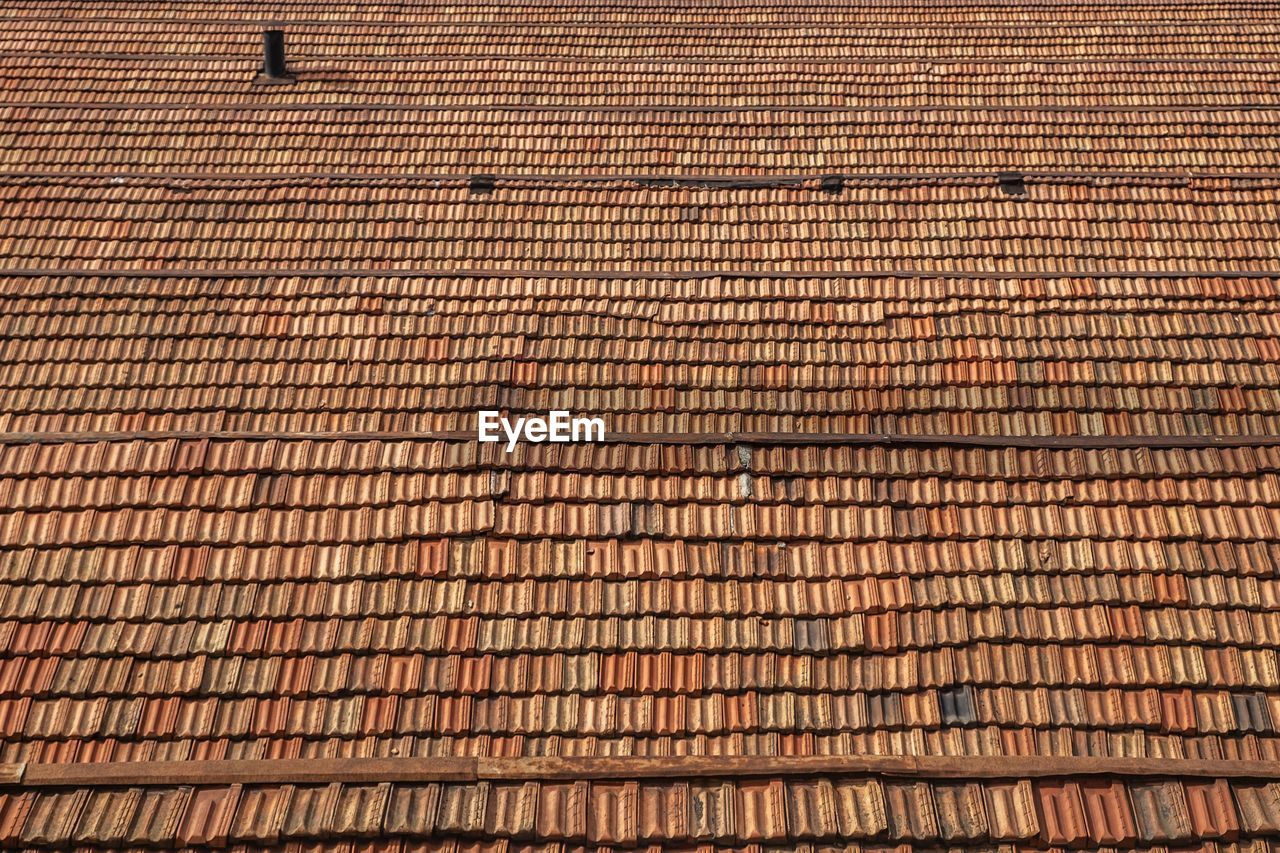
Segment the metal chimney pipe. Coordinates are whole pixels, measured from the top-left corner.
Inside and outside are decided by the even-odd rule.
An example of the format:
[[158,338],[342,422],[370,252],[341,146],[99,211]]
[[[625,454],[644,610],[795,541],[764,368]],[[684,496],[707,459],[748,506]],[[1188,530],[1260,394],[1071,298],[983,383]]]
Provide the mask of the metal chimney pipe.
[[263,31],[264,62],[263,72],[267,77],[279,79],[287,77],[285,53],[284,31],[272,29]]

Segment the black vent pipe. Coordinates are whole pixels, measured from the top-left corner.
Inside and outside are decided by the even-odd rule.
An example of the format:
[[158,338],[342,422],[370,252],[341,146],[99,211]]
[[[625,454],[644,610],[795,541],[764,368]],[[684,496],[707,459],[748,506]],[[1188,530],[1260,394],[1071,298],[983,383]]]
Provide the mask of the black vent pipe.
[[271,29],[263,31],[264,60],[263,71],[264,75],[270,78],[281,79],[287,77],[285,54],[284,30]]

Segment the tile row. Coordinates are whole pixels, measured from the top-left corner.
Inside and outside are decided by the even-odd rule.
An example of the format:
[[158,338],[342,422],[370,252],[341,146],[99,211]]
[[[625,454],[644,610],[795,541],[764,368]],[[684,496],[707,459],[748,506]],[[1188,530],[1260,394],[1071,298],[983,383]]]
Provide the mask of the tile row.
[[674,578],[564,577],[548,570],[542,577],[504,579],[423,577],[423,573],[386,572],[380,577],[327,576],[299,579],[292,572],[281,578],[155,578],[140,583],[106,576],[71,583],[29,579],[22,565],[11,559],[0,562],[0,617],[14,620],[63,619],[79,613],[85,621],[172,621],[229,618],[317,618],[331,616],[458,615],[465,613],[554,616],[725,615],[797,618],[842,616],[857,613],[883,617],[869,624],[879,634],[909,638],[938,634],[930,625],[937,611],[954,611],[952,618],[966,619],[965,609],[1009,608],[1010,619],[1087,619],[1089,635],[1164,635],[1168,619],[1188,620],[1187,637],[1245,641],[1272,636],[1268,626],[1280,601],[1280,580],[1228,574],[1149,573],[1033,574],[1012,570],[888,577],[860,577],[854,573],[842,580],[810,581],[784,577],[742,579],[715,577]]
[[[1104,436],[1201,436],[1280,435],[1280,416],[1265,414],[1210,414],[1203,412],[1082,412],[1075,408],[1046,411],[973,411],[970,407],[938,412],[896,412],[877,415],[850,412],[846,409],[825,414],[806,412],[770,412],[767,407],[780,404],[776,398],[759,400],[760,410],[743,412],[705,411],[630,411],[609,413],[607,427],[610,433],[648,434],[697,433],[802,433],[1014,436],[1079,435]],[[162,411],[126,410],[116,406],[107,411],[0,414],[0,431],[9,433],[192,432],[248,432],[274,434],[374,432],[415,433],[472,433],[476,427],[476,408],[502,408],[484,400],[464,410],[430,410],[411,405],[400,409],[367,406],[364,400],[358,410],[281,410],[242,411],[236,406],[230,409]],[[515,415],[544,414],[565,404],[553,395],[520,405]]]
[[[881,679],[905,689],[935,676],[945,683],[968,676],[976,682],[1081,686],[1207,686],[1276,688],[1280,683],[1274,640],[1250,636],[1249,627],[1272,631],[1272,621],[1241,619],[1240,638],[1185,638],[1177,632],[1198,627],[1185,611],[1167,610],[1164,619],[1151,619],[1152,636],[1138,630],[1134,636],[1107,628],[1085,639],[1060,640],[1062,632],[1103,608],[1055,612],[1026,610],[1020,622],[1010,610],[991,609],[919,619],[854,615],[832,619],[693,617],[586,618],[445,616],[384,618],[352,616],[319,620],[235,620],[164,622],[10,622],[0,626],[7,657],[110,658],[114,652],[152,660],[179,660],[203,656],[327,655],[392,653],[402,657],[427,649],[438,655],[514,655],[596,652],[609,655],[714,652],[797,654],[807,667],[811,655],[845,662],[839,671],[847,689],[874,689]],[[918,624],[931,635],[899,639],[893,626]],[[1210,630],[1220,620],[1201,619],[1198,630]]]
[[[997,171],[1015,162],[1022,170],[1188,170],[1257,172],[1271,169],[1280,153],[1280,112],[1273,110],[1067,111],[944,109],[921,111],[794,111],[753,109],[616,112],[586,110],[363,108],[277,110],[265,124],[260,110],[75,106],[48,108],[26,105],[0,109],[16,141],[0,150],[0,173],[117,171],[143,173],[268,174],[279,177],[327,172],[396,176],[418,173],[733,175],[902,172]],[[992,126],[1010,128],[993,140]]]
[[1280,472],[1280,441],[1249,446],[1167,447],[1010,447],[857,445],[814,437],[811,443],[782,444],[768,436],[731,438],[715,444],[639,442],[581,444],[521,443],[511,452],[472,440],[389,436],[301,436],[239,438],[231,436],[59,438],[37,441],[0,437],[0,478],[32,477],[187,476],[262,474],[327,474],[353,476],[392,473],[464,474],[468,472],[632,476],[713,476],[753,474],[791,478],[867,477],[902,483],[900,487],[935,478],[966,481],[1046,484],[1116,481],[1136,490],[1145,480],[1161,483],[1167,500],[1177,502],[1178,489],[1193,489],[1200,480],[1262,482]]
[[[752,414],[720,411],[709,393],[706,400],[713,410],[678,413],[618,411],[608,406],[580,405],[566,395],[546,393],[507,407],[501,400],[472,399],[461,410],[423,411],[415,407],[370,409],[362,399],[355,410],[330,411],[304,404],[301,410],[271,411],[269,399],[264,399],[265,410],[229,412],[222,410],[184,411],[177,397],[178,411],[144,412],[113,407],[105,412],[70,411],[45,414],[0,414],[0,422],[10,433],[83,434],[207,434],[218,433],[266,435],[403,434],[444,434],[461,438],[476,434],[477,411],[498,410],[513,420],[530,415],[545,417],[550,410],[563,410],[602,418],[609,436],[754,435],[805,433],[921,435],[1037,438],[1056,435],[1091,436],[1199,438],[1272,435],[1280,416],[1263,414],[1209,414],[1192,412],[1133,415],[1127,412],[1079,414],[1075,411],[917,412],[846,416],[839,413]],[[240,398],[219,398],[224,405],[238,405]],[[759,400],[767,405],[770,395],[766,393]]]
[[[334,398],[334,410],[352,408],[364,387],[400,397],[400,406],[438,402],[466,409],[466,397],[476,401],[560,393],[567,401],[596,399],[619,410],[646,396],[687,397],[695,412],[715,390],[726,398],[721,410],[744,410],[761,394],[781,397],[780,412],[812,399],[814,410],[829,411],[833,401],[852,397],[859,408],[874,411],[933,411],[971,402],[979,408],[1000,411],[1020,404],[1040,411],[1079,403],[1094,411],[1175,411],[1270,413],[1280,410],[1274,363],[1207,363],[1180,365],[1132,360],[1037,362],[994,358],[923,365],[701,364],[575,359],[568,353],[546,362],[495,357],[437,363],[345,364],[335,359],[319,363],[258,362],[244,363],[47,363],[34,376],[30,363],[0,366],[0,386],[12,392],[11,410],[57,411],[61,408],[110,410],[111,394],[121,399],[120,408],[152,407],[145,402],[168,399],[168,408],[181,408],[184,389],[193,392],[187,407],[204,408],[205,399],[241,392],[247,406],[258,406],[264,394],[278,393],[281,409],[308,409],[317,405],[307,394],[321,388]],[[491,338],[486,348],[495,356],[500,342]],[[493,389],[510,385],[507,395]],[[515,399],[500,404],[517,408]]]
[[[1134,300],[1056,301],[1050,314],[1047,301],[992,299],[981,305],[835,302],[778,298],[768,303],[696,301],[468,298],[464,301],[425,296],[419,300],[383,299],[211,300],[48,300],[35,304],[5,299],[5,361],[39,361],[32,342],[57,341],[61,362],[125,359],[138,346],[187,361],[216,361],[214,347],[225,349],[224,360],[251,363],[323,361],[337,356],[356,362],[492,361],[500,357],[531,360],[705,365],[733,359],[730,365],[863,366],[871,377],[891,366],[950,364],[957,372],[984,364],[1009,369],[1008,380],[1045,381],[1064,365],[1075,365],[1089,377],[1096,362],[1097,382],[1121,376],[1126,361],[1137,371],[1186,370],[1202,362],[1222,362],[1224,372],[1271,358],[1278,329],[1274,302],[1160,300],[1158,313]],[[535,326],[546,336],[534,339]]]
[[[501,838],[489,839],[452,836],[428,839],[388,838],[362,839],[358,844],[344,839],[322,840],[311,839],[267,845],[236,844],[231,848],[238,853],[350,853],[356,849],[370,853],[567,853],[617,853],[617,846],[586,843],[547,842]],[[942,849],[934,842],[915,844],[904,842],[893,843],[841,842],[829,840],[820,842],[795,841],[784,844],[770,843],[720,843],[716,842],[656,843],[633,848],[648,853],[938,853]],[[1200,841],[1190,844],[1168,844],[1133,848],[1147,853],[1275,853],[1280,845],[1264,838],[1228,842]],[[1043,853],[1043,848],[1035,845],[1003,844],[970,844],[950,849],[982,853]],[[173,848],[180,853],[195,853],[208,847]],[[41,848],[18,848],[24,853],[32,853]],[[148,848],[135,848],[141,853]]]
[[862,367],[866,375],[842,374],[858,386],[898,368],[894,378],[913,381],[907,365],[924,374],[944,364],[957,372],[952,381],[963,385],[965,369],[1030,383],[1067,379],[1059,372],[1070,366],[1094,381],[1150,384],[1159,370],[1210,381],[1208,371],[1218,363],[1217,383],[1265,384],[1248,371],[1260,361],[1271,362],[1279,329],[1274,301],[1162,301],[1153,308],[1131,300],[1057,301],[1048,314],[1048,301],[991,299],[984,304],[862,303],[777,298],[768,303],[621,299],[491,298],[443,299],[428,295],[418,299],[182,300],[157,299],[4,301],[5,362],[50,361],[34,348],[43,342],[57,342],[59,362],[147,361],[131,354],[139,348],[183,361],[239,362],[245,365],[334,360],[400,365],[407,360],[430,366],[446,361],[486,363],[519,357],[538,369],[564,360],[605,363],[702,366],[718,363],[726,369],[750,369],[757,365],[786,365],[813,370]]
[[1277,506],[1264,503],[1202,506],[1179,504],[1148,506],[992,506],[899,508],[884,506],[707,503],[667,505],[642,501],[611,503],[515,503],[506,499],[463,499],[356,508],[216,510],[143,508],[0,513],[0,548],[32,548],[145,545],[254,546],[390,542],[492,534],[504,538],[608,539],[647,536],[672,539],[854,542],[994,539],[1021,542],[1085,540],[1158,541],[1188,539],[1209,542],[1280,542]]
[[157,509],[249,510],[267,507],[305,509],[380,507],[427,502],[429,498],[464,500],[505,497],[516,503],[562,502],[603,503],[626,501],[662,504],[701,504],[740,503],[846,506],[874,506],[888,502],[902,507],[933,510],[945,507],[979,508],[1013,503],[1033,511],[1049,506],[1126,506],[1137,509],[1164,504],[1211,507],[1280,504],[1280,479],[1273,472],[1259,476],[1188,479],[1068,479],[1025,481],[976,480],[931,476],[910,479],[858,476],[808,476],[745,472],[714,475],[566,473],[516,470],[495,466],[494,470],[456,473],[388,472],[362,474],[257,472],[238,474],[217,474],[0,477],[0,505],[10,511]]
[[[798,344],[857,342],[882,348],[891,341],[924,345],[966,337],[1009,338],[1028,351],[1067,340],[1086,353],[1097,338],[1136,342],[1150,336],[1177,340],[1186,348],[1180,357],[1168,352],[1170,360],[1191,360],[1197,351],[1192,339],[1266,338],[1275,335],[1277,286],[1271,278],[1195,282],[1182,293],[1148,294],[1152,280],[1135,280],[1121,293],[1047,293],[1019,283],[1003,286],[987,281],[988,293],[975,293],[976,287],[887,287],[865,280],[865,292],[849,292],[860,282],[807,280],[755,282],[729,277],[744,289],[733,293],[692,283],[657,293],[651,280],[522,278],[421,278],[417,283],[343,277],[321,293],[322,280],[270,278],[269,293],[250,294],[203,279],[174,281],[168,293],[144,275],[138,283],[115,277],[117,293],[103,293],[103,279],[11,277],[5,289],[6,332],[22,339],[35,336],[34,322],[48,324],[47,337],[104,336],[132,331],[140,335],[250,335],[268,341],[282,337],[396,336],[449,333],[463,339],[491,333],[530,334],[534,317],[550,326],[551,337],[651,340],[673,339],[688,347],[707,342],[734,341],[745,332]],[[370,283],[364,294],[344,292],[363,280]],[[483,330],[465,329],[462,321],[489,323]]]
[[[631,3],[585,0],[533,7],[523,2],[408,3],[401,0],[385,1],[373,7],[349,0],[275,0],[266,7],[274,18],[344,23],[356,18],[373,23],[509,23],[514,13],[538,23],[580,24],[584,19],[605,24],[706,26],[708,12],[714,13],[716,21],[731,24],[919,24],[926,28],[986,24],[1056,25],[1064,22],[1129,24],[1143,22],[1207,24],[1217,22],[1272,20],[1272,7],[1260,0],[1233,0],[1185,2],[1013,2],[915,2],[895,4],[870,0],[848,3],[814,0],[791,4],[772,0],[716,0],[696,9],[668,0],[647,0]],[[234,0],[211,7],[196,0],[173,3],[109,0],[94,8],[93,18],[121,19],[238,20],[264,17],[263,4]],[[85,20],[84,7],[71,0],[61,0],[15,11],[14,18],[56,18]]]
[[843,840],[954,843],[1021,842],[1050,846],[1132,848],[1205,839],[1272,838],[1280,834],[1280,792],[1275,784],[1214,780],[1134,780],[1106,776],[1082,782],[1052,779],[953,783],[841,777],[813,780],[800,777],[761,780],[621,781],[381,784],[89,787],[6,793],[1,843],[26,847],[173,847],[276,842],[286,839],[457,836],[599,843],[623,846],[666,841],[729,843]]
[[[124,645],[118,657],[105,656],[92,635],[77,649],[68,649],[65,636],[48,636],[54,646],[0,659],[0,687],[10,712],[25,714],[33,699],[43,713],[82,713],[112,698],[149,699],[162,716],[169,701],[215,710],[220,697],[310,700],[297,707],[319,709],[335,696],[348,703],[378,700],[391,709],[396,697],[430,702],[449,697],[454,709],[482,699],[491,719],[513,721],[508,703],[520,698],[526,711],[553,696],[561,703],[556,719],[576,721],[579,715],[562,713],[581,704],[616,715],[619,696],[628,698],[628,720],[646,719],[657,701],[667,714],[717,708],[730,701],[739,709],[767,701],[775,709],[754,719],[794,717],[799,702],[808,721],[833,719],[832,701],[840,704],[839,716],[860,728],[897,728],[914,725],[992,724],[1115,728],[1137,715],[1167,731],[1229,733],[1234,722],[1242,731],[1268,731],[1280,721],[1275,695],[1274,656],[1267,651],[1180,645],[1162,653],[1146,647],[1075,645],[1066,648],[1006,642],[977,642],[962,648],[836,656],[790,649],[780,653],[665,651],[550,649],[515,655],[491,654],[444,644],[424,654],[422,647],[362,648],[342,637],[318,638],[310,649],[262,646],[249,652],[230,652],[195,631],[187,647],[150,648],[134,634],[119,637]],[[23,632],[18,639],[26,643],[34,632]]]
[[[323,267],[388,268],[410,264],[440,268],[677,271],[734,269],[828,271],[842,267],[887,271],[913,267],[955,272],[1121,272],[1211,270],[1268,271],[1280,260],[1280,206],[1274,181],[1030,181],[1024,196],[1003,193],[994,179],[910,181],[847,187],[837,196],[809,187],[730,189],[659,189],[621,183],[502,184],[492,193],[470,193],[466,183],[441,185],[372,179],[340,184],[310,180],[157,182],[153,179],[7,179],[0,180],[0,265],[10,268],[257,269],[264,271]],[[694,221],[680,214],[690,205],[703,211]]]
[[[1273,388],[1186,386],[944,384],[926,388],[787,389],[776,371],[767,388],[724,391],[708,379],[704,387],[680,389],[682,368],[670,370],[667,385],[638,384],[598,388],[573,384],[574,365],[558,364],[541,372],[525,368],[527,388],[512,382],[513,361],[494,365],[494,381],[456,386],[387,386],[242,384],[152,387],[24,388],[5,392],[4,422],[8,432],[181,431],[208,432],[475,432],[478,411],[502,410],[506,416],[545,416],[555,409],[601,417],[608,433],[816,432],[957,435],[1277,435],[1280,392]],[[651,365],[628,365],[614,375],[660,378],[665,371]],[[1263,366],[1255,370],[1230,371],[1240,380],[1272,382]],[[297,375],[308,368],[283,366],[272,373]],[[1211,368],[1203,373],[1206,382],[1226,371]],[[981,365],[954,373],[992,373]],[[478,380],[483,364],[471,371]]]
[[[1255,578],[1280,577],[1280,545],[1264,542],[1025,540],[822,542],[671,541],[651,538],[628,540],[461,538],[391,542],[253,547],[211,545],[171,546],[136,544],[115,547],[0,550],[0,562],[6,582],[97,585],[155,582],[163,584],[409,578],[457,578],[498,580],[731,578],[736,579],[884,579],[884,585],[862,587],[869,596],[875,590],[883,607],[892,602],[914,602],[906,578],[1014,573],[1046,578],[1064,576],[1063,583],[1108,584],[1104,577],[1150,573]],[[1169,581],[1160,600],[1183,604],[1180,583]],[[1137,578],[1140,589],[1157,580]]]
[[[10,645],[0,663],[0,692],[26,694],[53,683],[72,695],[95,689],[83,680],[95,673],[116,672],[96,686],[104,691],[127,671],[140,678],[187,666],[184,693],[199,689],[203,677],[233,681],[246,668],[241,691],[261,692],[260,679],[303,678],[302,687],[288,680],[281,690],[305,693],[313,664],[342,679],[353,664],[354,689],[370,678],[392,680],[391,691],[425,689],[418,675],[452,691],[457,667],[488,680],[497,665],[493,691],[506,693],[576,687],[590,693],[598,684],[627,684],[654,667],[683,666],[680,683],[697,692],[705,681],[718,690],[768,689],[851,690],[946,686],[958,679],[980,684],[1100,686],[1160,686],[1162,677],[1180,685],[1267,686],[1275,681],[1275,612],[1112,609],[1098,607],[1052,610],[985,608],[981,610],[824,619],[687,617],[623,619],[409,616],[378,618],[351,612],[324,620],[272,617],[175,620],[169,613],[147,623],[88,618],[69,627],[44,620],[14,621],[3,630]],[[530,673],[511,673],[522,663],[511,655],[546,655],[530,662],[550,673],[522,689]],[[113,642],[139,662],[114,671],[107,655]],[[320,693],[341,692],[343,682],[318,682],[313,689]],[[832,651],[859,651],[863,659],[850,664]],[[1133,617],[1128,623],[1107,622],[1108,613]],[[1078,625],[1083,636],[1060,639]],[[545,648],[525,649],[546,636]]]
[[[377,694],[361,683],[358,693],[330,696],[242,695],[233,686],[212,696],[192,695],[60,696],[52,689],[45,698],[23,697],[0,699],[0,740],[32,744],[68,740],[187,740],[202,741],[296,738],[331,740],[408,736],[642,739],[776,734],[783,737],[818,737],[844,733],[927,732],[967,729],[1105,732],[1154,735],[1260,737],[1272,758],[1280,752],[1280,692],[1168,689],[1031,689],[961,686],[910,693],[869,694],[772,692],[643,695],[609,694],[460,695],[436,693]],[[125,667],[113,664],[71,667],[79,677],[125,675]],[[154,667],[135,676],[167,672]],[[167,671],[177,679],[186,673]],[[307,667],[281,667],[294,672]]]
[[1086,638],[1165,636],[1169,620],[1180,620],[1187,640],[1217,636],[1225,642],[1267,642],[1280,597],[1280,580],[1212,574],[1189,577],[1180,573],[1029,575],[1009,572],[813,582],[784,579],[572,579],[549,576],[498,581],[408,577],[233,581],[192,579],[176,584],[152,581],[132,583],[104,578],[88,583],[27,582],[11,563],[0,564],[0,618],[19,621],[56,620],[79,614],[84,621],[161,622],[231,618],[293,619],[352,616],[445,615],[527,616],[633,618],[639,616],[730,616],[796,619],[868,614],[868,629],[879,637],[896,637],[909,644],[924,637],[965,635],[965,625],[933,627],[941,612],[954,620],[1069,623]]
[[[1280,416],[1260,414],[1081,412],[1077,409],[1042,411],[976,411],[969,408],[950,411],[896,412],[875,415],[838,411],[825,414],[803,413],[700,411],[608,411],[607,428],[611,434],[801,433],[1014,436],[1078,435],[1097,436],[1223,436],[1280,434]],[[186,411],[131,411],[115,407],[103,412],[0,413],[0,429],[13,433],[249,432],[270,434],[387,432],[396,433],[474,433],[477,409],[502,409],[498,401],[474,400],[469,408],[461,410],[423,410],[412,404],[400,409],[372,408],[363,400],[357,410],[238,410]],[[524,401],[508,415],[544,414],[558,408],[574,409],[561,395],[550,395]],[[777,400],[761,399],[761,406],[778,405]]]
[[[758,317],[802,323],[836,319],[862,327],[886,317],[909,318],[931,314],[972,313],[1050,322],[1054,315],[1088,314],[1091,322],[1107,324],[1106,318],[1118,313],[1128,322],[1159,323],[1165,314],[1179,315],[1176,322],[1199,323],[1193,316],[1202,310],[1214,315],[1273,307],[1280,294],[1280,276],[1263,273],[1064,275],[985,276],[907,273],[793,273],[719,272],[712,274],[611,276],[607,274],[539,273],[348,272],[332,271],[266,274],[202,273],[128,273],[0,274],[0,299],[16,314],[45,314],[56,308],[75,314],[91,309],[109,315],[153,309],[165,315],[197,310],[237,312],[238,300],[254,300],[239,312],[257,313],[256,300],[263,300],[272,314],[306,316],[311,308],[327,314],[374,316],[389,307],[411,314],[424,312],[424,301],[471,315],[495,300],[512,300],[511,309],[530,314],[545,300],[579,300],[594,305],[654,303],[654,317],[711,326],[724,319]],[[1227,334],[1230,326],[1193,326],[1194,334]],[[698,313],[678,315],[677,303],[698,303]]]
[[[631,739],[653,743],[741,735],[809,738],[833,748],[840,745],[837,736],[870,736],[894,732],[911,739],[963,729],[985,744],[993,737],[1028,737],[1038,750],[1038,733],[1061,736],[1148,738],[1147,746],[1167,758],[1209,746],[1203,738],[1255,739],[1244,752],[1274,761],[1280,754],[1280,742],[1263,698],[1277,699],[1250,694],[1210,695],[1197,707],[1204,722],[1176,720],[1182,730],[1167,732],[1168,717],[1134,719],[1145,707],[1136,701],[1129,711],[1098,712],[1107,703],[1061,702],[1038,715],[1047,720],[991,722],[989,709],[977,721],[955,722],[935,696],[824,697],[823,701],[783,694],[703,697],[511,697],[473,700],[465,697],[353,697],[318,699],[236,697],[195,699],[2,700],[0,741],[13,744],[16,754],[69,741],[95,744],[173,742],[204,747],[234,741],[239,755],[252,746],[301,739],[324,748],[374,738],[529,738],[543,743],[556,737],[575,743],[594,738],[615,744]],[[923,716],[903,722],[903,714],[917,711]]]
[[[766,105],[831,108],[871,107],[1022,106],[1198,106],[1216,108],[1280,105],[1276,86],[1280,65],[1262,58],[1201,65],[1154,60],[1024,62],[1013,68],[1000,61],[807,62],[792,60],[771,62],[766,68],[749,62],[649,63],[606,60],[537,60],[509,57],[397,60],[395,75],[387,75],[385,62],[350,56],[338,61],[315,57],[293,63],[294,86],[248,87],[245,61],[211,58],[129,59],[56,55],[0,57],[0,87],[9,103],[216,104],[371,104],[480,106],[707,107],[757,108]],[[813,13],[827,19],[844,15],[845,6]],[[523,8],[531,19],[556,7]],[[228,7],[221,3],[202,7],[201,17]],[[662,16],[677,18],[680,11],[669,9]],[[1065,17],[1077,8],[1058,8]],[[857,11],[860,22],[873,13]],[[315,20],[317,11],[308,7],[307,16]],[[788,19],[803,13],[788,8]]]
[[[411,23],[296,23],[289,27],[293,56],[300,58],[435,56],[484,57],[493,54],[526,58],[720,60],[814,61],[834,59],[1050,59],[1189,58],[1198,59],[1272,57],[1271,46],[1279,29],[1272,15],[1255,16],[1253,23],[1234,20],[1207,22],[1170,21],[1167,17],[1148,23],[1128,25],[1097,24],[1089,20],[1053,27],[1048,39],[1042,26],[992,28],[986,24],[940,26],[924,31],[916,23],[867,28],[856,23],[837,26],[821,23],[772,27],[767,45],[760,45],[758,28],[750,25],[716,27],[676,25],[665,20],[647,25],[590,24],[567,28],[561,23],[515,23],[515,15],[495,24]],[[212,21],[206,15],[181,21],[180,29],[163,20],[105,19],[87,27],[83,18],[8,18],[0,28],[0,51],[23,53],[55,44],[60,53],[153,54],[247,57],[261,55],[259,15],[252,22]]]
[[721,735],[685,734],[652,737],[536,735],[373,735],[355,738],[262,737],[203,739],[187,737],[167,739],[74,738],[36,741],[0,740],[0,761],[64,764],[110,761],[195,761],[415,757],[514,758],[552,756],[621,756],[666,757],[678,755],[715,756],[833,756],[866,755],[893,757],[1038,757],[1192,759],[1239,761],[1280,761],[1280,736],[1250,733],[1200,735],[1095,729],[974,726],[933,729],[916,728],[832,733],[733,732]]
[[881,709],[875,726],[912,724],[914,712],[886,712],[904,699],[890,695],[868,697],[860,694],[921,692],[912,702],[943,704],[942,714],[919,712],[920,721],[944,719],[954,724],[984,707],[982,722],[1047,725],[1052,722],[1115,727],[1125,714],[1146,713],[1153,723],[1163,716],[1168,730],[1196,730],[1196,707],[1202,707],[1200,728],[1226,733],[1215,720],[1255,720],[1241,729],[1266,731],[1280,710],[1267,711],[1267,696],[1258,690],[1275,687],[1275,659],[1268,649],[1253,650],[1182,642],[1162,651],[1143,646],[1076,644],[1061,648],[1003,638],[923,651],[864,650],[852,660],[796,644],[779,652],[708,652],[667,642],[658,649],[637,649],[634,643],[615,642],[602,651],[557,647],[512,655],[471,647],[450,637],[429,651],[392,641],[386,649],[353,639],[344,623],[327,636],[313,627],[304,646],[284,632],[237,633],[229,642],[193,627],[186,645],[154,643],[168,638],[161,632],[118,632],[121,657],[104,656],[102,631],[44,632],[50,648],[29,648],[39,631],[15,631],[17,647],[0,662],[0,694],[9,698],[66,699],[185,696],[185,701],[223,694],[230,697],[445,696],[510,698],[559,694],[582,697],[682,697],[715,703],[729,694],[776,694],[778,703],[803,701],[818,709],[832,697],[865,711],[848,717],[865,721],[868,700]]
[[[196,288],[249,293],[239,281],[92,279],[37,279],[44,298],[11,299],[6,344],[18,383],[61,386],[7,397],[34,412],[4,416],[8,430],[147,428],[266,429],[365,428],[470,429],[468,408],[590,408],[608,412],[613,431],[768,429],[1014,433],[1051,432],[1133,433],[1264,432],[1279,422],[1274,406],[1264,365],[1274,356],[1274,280],[1262,279],[959,282],[778,280],[594,281],[578,279],[445,279],[269,280],[282,296],[262,304],[202,298]],[[293,364],[256,361],[266,354],[318,362],[366,364],[375,352],[383,360],[340,377],[383,384],[376,399],[334,388],[323,401],[301,388],[265,386]],[[582,387],[589,378],[564,368],[564,360],[586,358],[630,386],[615,389]],[[173,387],[142,389],[164,379],[166,372],[206,376],[194,398]],[[108,371],[86,376],[81,361],[109,364],[113,358],[137,391],[91,386],[116,383]],[[609,288],[624,287],[642,299],[625,304],[625,320],[603,301]],[[59,350],[76,363],[31,372],[31,362],[44,363],[54,331]],[[198,311],[226,318],[210,331],[188,324]],[[1054,313],[1027,307],[1041,293],[1058,297]],[[388,294],[334,297],[334,285]],[[146,299],[104,300],[103,293],[147,293]],[[929,317],[921,300],[934,292],[943,301]],[[318,296],[281,303],[301,285]],[[846,395],[814,389],[876,387]],[[351,343],[354,336],[377,336],[378,346]],[[1161,294],[1157,315],[1140,298]],[[741,389],[728,398],[710,393],[723,385]],[[960,383],[925,391],[910,386],[920,383]],[[470,365],[426,369],[449,358]],[[220,348],[233,365],[206,359]],[[508,300],[492,300],[495,285],[511,293]],[[507,389],[484,395],[481,380]],[[12,278],[13,294],[32,280]],[[1061,384],[1088,376],[1090,386]],[[325,314],[327,325],[304,319]],[[307,375],[327,376],[320,364]]]

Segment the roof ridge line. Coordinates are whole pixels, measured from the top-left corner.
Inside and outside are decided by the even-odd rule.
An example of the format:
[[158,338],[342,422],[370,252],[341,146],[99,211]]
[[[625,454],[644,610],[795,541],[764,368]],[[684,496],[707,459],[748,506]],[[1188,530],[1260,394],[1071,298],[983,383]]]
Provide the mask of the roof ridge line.
[[1092,776],[1270,779],[1280,778],[1280,762],[1253,760],[1024,756],[855,756],[630,756],[486,758],[451,757],[149,761],[0,765],[0,785],[47,787],[163,786],[167,785],[419,782],[471,782],[491,780],[574,780],[771,777],[838,774],[947,779],[1029,779]]

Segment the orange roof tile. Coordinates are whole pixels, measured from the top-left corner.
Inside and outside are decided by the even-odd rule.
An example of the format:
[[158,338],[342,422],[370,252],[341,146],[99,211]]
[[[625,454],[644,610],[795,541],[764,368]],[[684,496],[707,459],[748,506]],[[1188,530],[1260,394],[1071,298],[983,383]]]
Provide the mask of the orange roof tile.
[[[268,1],[49,0],[12,9],[0,29],[0,521],[0,846],[13,849],[366,850],[386,853],[588,849],[869,851],[1105,849],[1256,853],[1280,845],[1280,369],[1280,98],[1276,6],[1261,0],[802,0],[662,0]],[[479,409],[522,415],[561,408],[606,419],[609,443],[502,448],[472,440]],[[268,20],[285,28],[290,81],[257,81],[259,32]]]

